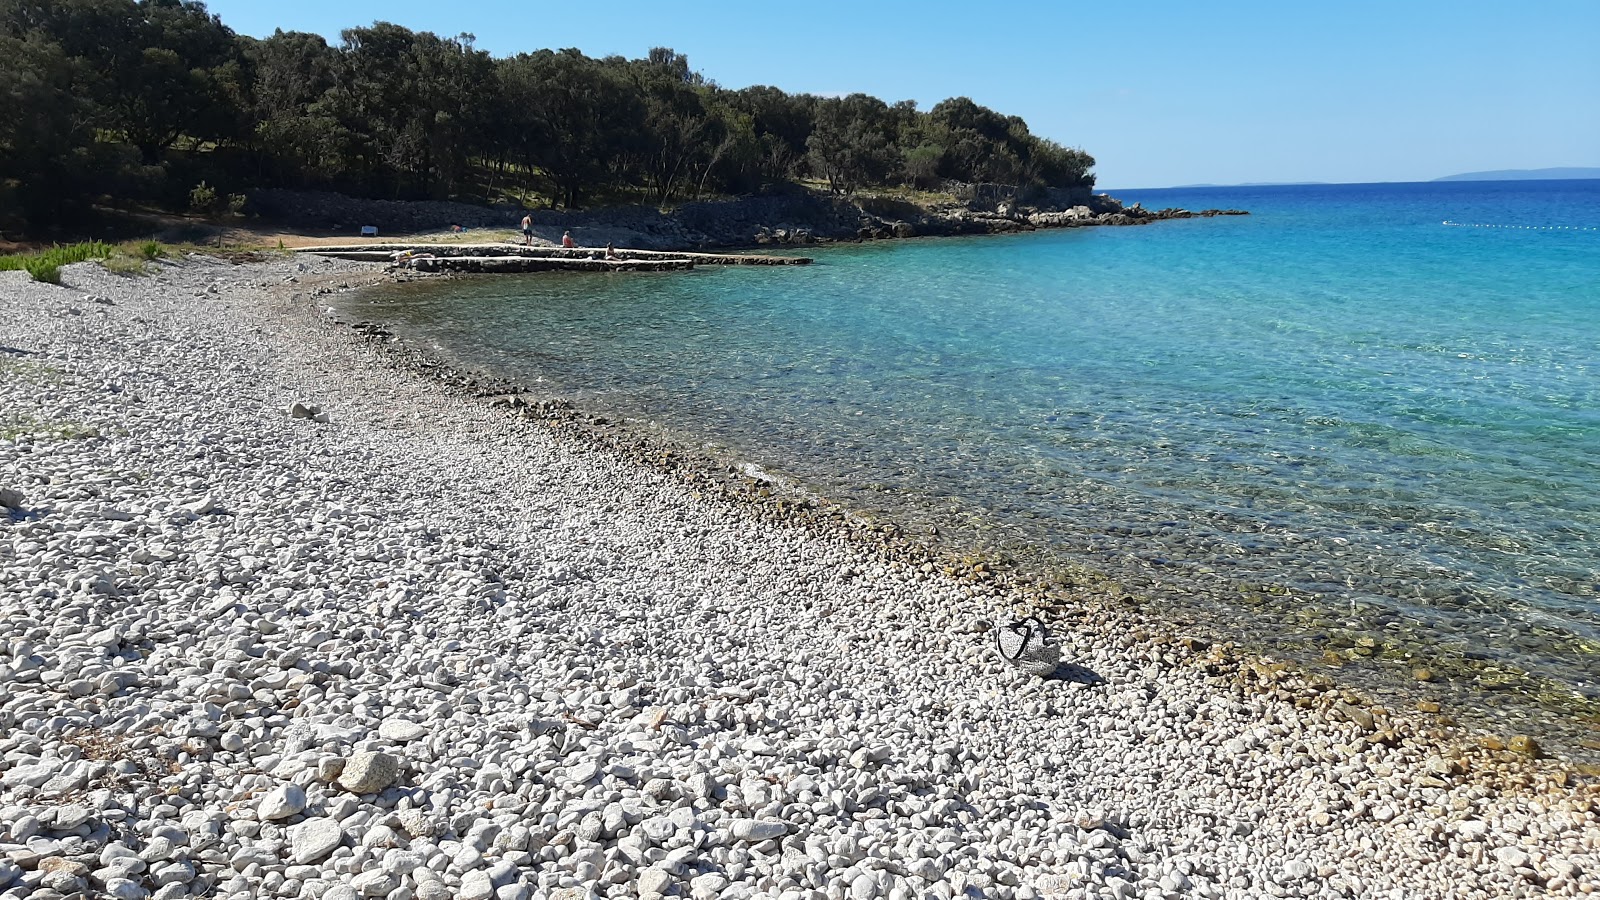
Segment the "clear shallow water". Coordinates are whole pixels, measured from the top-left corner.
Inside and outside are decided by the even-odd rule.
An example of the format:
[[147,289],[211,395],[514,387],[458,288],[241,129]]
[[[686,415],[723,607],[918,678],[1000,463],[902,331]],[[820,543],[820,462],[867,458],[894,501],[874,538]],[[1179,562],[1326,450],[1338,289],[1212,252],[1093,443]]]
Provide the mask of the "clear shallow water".
[[848,501],[929,520],[981,541],[1032,545],[1061,560],[1087,563],[1209,610],[1221,627],[1247,624],[1261,641],[1355,657],[1366,652],[1354,638],[1375,635],[1378,662],[1438,658],[1464,685],[1486,677],[1555,699],[1600,695],[1600,181],[1313,186],[1112,192],[1150,207],[1242,207],[1253,216],[979,238],[896,242],[822,249],[811,268],[740,268],[654,276],[584,275],[486,278],[410,285],[348,301],[348,314],[382,320],[468,364],[548,384],[558,391],[700,437]]

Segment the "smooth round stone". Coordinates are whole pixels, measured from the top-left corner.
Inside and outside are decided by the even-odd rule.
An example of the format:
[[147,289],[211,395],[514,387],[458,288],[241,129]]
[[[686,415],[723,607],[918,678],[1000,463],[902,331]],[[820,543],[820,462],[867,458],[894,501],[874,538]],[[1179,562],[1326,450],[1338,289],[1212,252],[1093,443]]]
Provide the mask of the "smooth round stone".
[[428,729],[419,723],[406,719],[388,719],[379,725],[378,735],[385,740],[400,742],[408,742],[420,739],[428,734]]
[[495,887],[489,873],[480,869],[468,872],[462,878],[461,886],[457,896],[461,900],[488,900],[495,895]]
[[[446,884],[440,881],[431,880],[419,882],[415,890],[415,900],[451,900],[456,895]],[[327,900],[326,894],[322,900]]]
[[142,900],[149,896],[149,892],[137,882],[126,878],[111,878],[106,880],[105,887],[106,894],[118,900]]
[[401,882],[398,876],[392,873],[379,869],[366,871],[355,876],[350,883],[350,887],[363,897],[380,897],[385,896],[400,886]]
[[732,823],[731,830],[733,837],[738,840],[753,842],[766,841],[786,835],[789,830],[788,824],[782,821],[766,820],[738,819]]
[[193,865],[187,862],[168,862],[153,869],[150,877],[158,887],[174,884],[187,884],[195,879],[197,873]]
[[52,827],[58,831],[66,831],[76,828],[90,819],[92,811],[88,808],[78,804],[69,804],[58,808],[55,813],[55,820]]
[[289,818],[303,811],[307,805],[307,797],[303,787],[289,782],[276,788],[263,797],[257,808],[257,814],[260,819],[267,821],[274,821]]
[[697,876],[690,881],[690,888],[693,895],[697,897],[717,897],[730,883],[729,879],[721,874],[715,872]]
[[327,816],[305,820],[291,829],[291,844],[293,861],[300,865],[315,863],[326,857],[343,842],[345,834],[338,821]]
[[61,894],[73,894],[83,891],[88,882],[81,876],[64,871],[54,871],[46,874],[41,881],[44,886]]
[[421,853],[413,851],[397,850],[390,850],[383,856],[382,863],[384,870],[399,876],[408,875],[426,864],[426,857]]

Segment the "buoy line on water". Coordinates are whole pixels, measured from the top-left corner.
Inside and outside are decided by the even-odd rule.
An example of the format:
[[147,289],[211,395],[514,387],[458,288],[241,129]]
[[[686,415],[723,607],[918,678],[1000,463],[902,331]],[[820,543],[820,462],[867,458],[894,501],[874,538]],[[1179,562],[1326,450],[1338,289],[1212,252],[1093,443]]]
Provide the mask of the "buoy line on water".
[[1484,228],[1496,228],[1522,230],[1546,230],[1553,231],[1557,230],[1578,231],[1600,231],[1600,227],[1582,226],[1550,226],[1528,225],[1463,223],[1444,220],[1441,225],[1453,227]]

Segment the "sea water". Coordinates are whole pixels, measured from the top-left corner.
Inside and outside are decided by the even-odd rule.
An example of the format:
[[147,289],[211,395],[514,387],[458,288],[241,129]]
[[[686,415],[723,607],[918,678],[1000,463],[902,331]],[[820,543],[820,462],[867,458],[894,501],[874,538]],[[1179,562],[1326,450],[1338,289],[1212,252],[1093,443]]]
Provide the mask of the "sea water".
[[1036,565],[1084,565],[1190,609],[1214,630],[1307,659],[1411,675],[1419,667],[1490,705],[1591,729],[1600,694],[1600,181],[1207,188],[1112,192],[1147,207],[1243,207],[1248,217],[812,248],[812,267],[743,267],[651,275],[587,274],[458,279],[401,286],[354,297],[347,314],[383,321],[463,363],[511,376],[725,450],[840,502],[901,517],[978,545],[1016,550]]

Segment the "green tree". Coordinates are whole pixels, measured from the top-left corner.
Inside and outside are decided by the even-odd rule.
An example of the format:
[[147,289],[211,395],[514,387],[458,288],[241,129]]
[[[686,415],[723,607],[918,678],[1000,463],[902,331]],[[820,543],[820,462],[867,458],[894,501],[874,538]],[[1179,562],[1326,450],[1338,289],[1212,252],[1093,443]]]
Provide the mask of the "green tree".
[[762,178],[773,181],[786,181],[797,176],[807,154],[807,143],[814,126],[814,112],[817,98],[809,95],[790,95],[777,88],[766,86],[756,86],[729,93],[725,99],[729,106],[749,116],[755,137],[760,146],[759,172]]
[[569,208],[577,207],[588,193],[605,184],[616,172],[619,160],[638,137],[643,121],[642,101],[615,66],[606,66],[574,49],[521,54],[500,62],[500,81],[506,93],[504,108],[517,110],[517,134],[512,143],[520,159],[544,172],[555,186],[555,199]]
[[903,154],[902,171],[905,182],[913,186],[925,188],[932,187],[938,180],[940,171],[944,166],[946,151],[943,146],[930,143],[922,143]]
[[279,30],[265,40],[246,40],[243,48],[250,75],[250,108],[254,116],[254,135],[266,160],[279,176],[304,183],[314,177],[334,178],[340,173],[340,147],[349,139],[335,116],[328,115],[321,101],[337,85],[341,56],[319,35]]
[[656,202],[668,202],[697,169],[704,168],[713,146],[720,143],[721,135],[715,134],[717,122],[708,114],[702,96],[704,77],[690,69],[687,57],[667,48],[652,48],[646,57],[626,64],[627,77],[643,105],[643,134],[634,149],[651,195]]
[[896,165],[890,109],[881,99],[858,93],[839,99],[825,99],[817,103],[814,127],[807,141],[808,153],[807,160],[812,170],[826,180],[833,192],[844,193],[864,184],[882,184]]
[[0,122],[0,199],[9,197],[10,214],[3,217],[48,225],[70,219],[86,204],[88,193],[84,173],[92,170],[94,109],[78,87],[84,77],[80,67],[57,45],[36,31],[25,38],[0,34],[0,103],[7,112]]
[[94,106],[100,126],[116,131],[137,149],[147,164],[156,164],[181,135],[210,142],[234,137],[241,119],[239,107],[242,77],[235,34],[193,0],[9,0],[0,9],[0,21],[13,36],[41,33],[60,45],[65,56],[81,62],[87,75],[78,86]]
[[493,60],[473,47],[473,36],[465,34],[448,39],[381,21],[369,27],[344,30],[337,82],[312,109],[320,116],[326,116],[350,137],[342,143],[346,167],[361,172],[371,185],[389,185],[396,196],[407,188],[435,196],[448,196],[466,171],[470,148],[481,145],[493,82]]
[[764,145],[756,131],[755,118],[730,102],[730,93],[719,89],[707,93],[706,100],[710,122],[708,134],[712,139],[706,146],[706,152],[698,155],[694,177],[694,192],[696,196],[703,194],[710,188],[732,193],[749,193],[760,188],[763,178]]
[[1067,148],[1055,142],[1035,136],[1032,158],[1037,161],[1036,168],[1039,180],[1047,186],[1069,188],[1077,187],[1092,188],[1096,182],[1091,170],[1095,164],[1094,158],[1081,149]]
[[452,197],[478,193],[477,172],[492,172],[487,193],[506,175],[572,208],[607,187],[664,202],[714,192],[748,192],[808,173],[825,179],[835,192],[894,182],[930,186],[942,178],[1047,186],[1092,186],[1092,156],[1030,134],[1026,124],[957,96],[922,114],[910,100],[891,105],[862,94],[827,99],[761,86],[732,91],[719,88],[670,48],[653,48],[641,59],[593,59],[575,50],[543,50],[498,60],[475,48],[471,34],[447,38],[382,22],[345,31],[337,48],[315,35],[280,31],[262,40],[238,37],[196,0],[0,0],[0,97],[9,112],[0,128],[0,219],[55,223],[98,199],[183,206],[191,188],[202,182],[230,195],[253,184],[320,184],[367,195]]

